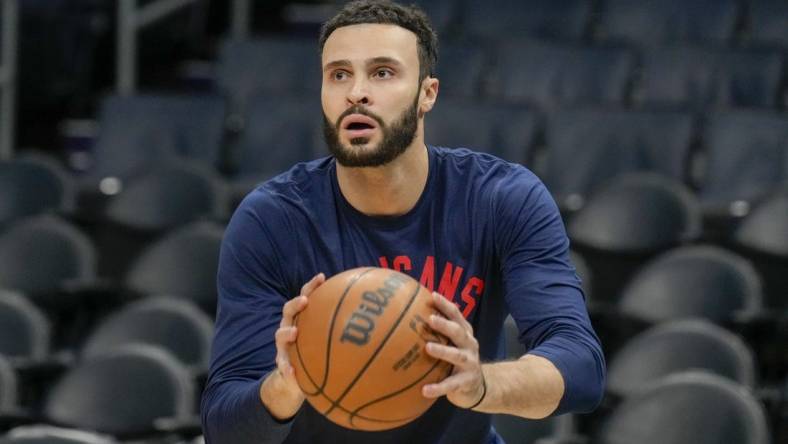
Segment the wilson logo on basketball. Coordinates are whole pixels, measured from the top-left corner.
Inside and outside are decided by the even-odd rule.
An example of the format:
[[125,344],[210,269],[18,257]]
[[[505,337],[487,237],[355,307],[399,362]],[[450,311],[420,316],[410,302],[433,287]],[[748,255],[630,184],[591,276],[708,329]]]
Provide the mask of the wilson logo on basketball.
[[375,327],[375,319],[382,314],[384,310],[388,305],[390,298],[396,294],[395,291],[401,287],[407,280],[404,275],[397,274],[393,274],[384,281],[383,286],[375,291],[364,291],[361,298],[364,302],[359,305],[357,309],[353,312],[344,328],[340,341],[343,342],[350,342],[360,346],[367,344],[369,342],[369,338]]

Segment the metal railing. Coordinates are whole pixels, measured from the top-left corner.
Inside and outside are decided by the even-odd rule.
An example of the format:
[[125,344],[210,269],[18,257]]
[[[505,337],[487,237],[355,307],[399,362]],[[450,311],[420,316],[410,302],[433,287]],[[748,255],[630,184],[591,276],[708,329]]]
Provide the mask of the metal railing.
[[0,0],[2,4],[2,45],[0,57],[0,160],[6,160],[12,157],[14,145],[15,112],[17,59],[18,6],[18,0]]
[[119,95],[130,95],[135,92],[137,80],[137,37],[140,30],[181,8],[200,0],[158,0],[139,9],[137,0],[119,0],[117,15],[118,28],[117,32],[116,65],[116,90]]

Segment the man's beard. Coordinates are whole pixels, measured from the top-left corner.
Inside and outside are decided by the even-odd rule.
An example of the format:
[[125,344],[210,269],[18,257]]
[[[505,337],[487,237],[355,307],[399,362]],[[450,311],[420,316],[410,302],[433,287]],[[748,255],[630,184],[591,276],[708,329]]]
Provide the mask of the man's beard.
[[[325,140],[329,150],[339,164],[348,167],[375,167],[384,165],[392,161],[406,151],[413,141],[417,130],[418,118],[418,93],[412,107],[407,108],[396,121],[392,123],[390,127],[386,126],[381,118],[359,105],[355,105],[341,114],[335,124],[330,123],[324,112],[323,118],[323,131]],[[377,146],[362,148],[370,140],[366,137],[350,139],[350,148],[342,144],[339,139],[340,126],[343,119],[350,114],[359,114],[367,116],[375,120],[383,134],[382,140]]]

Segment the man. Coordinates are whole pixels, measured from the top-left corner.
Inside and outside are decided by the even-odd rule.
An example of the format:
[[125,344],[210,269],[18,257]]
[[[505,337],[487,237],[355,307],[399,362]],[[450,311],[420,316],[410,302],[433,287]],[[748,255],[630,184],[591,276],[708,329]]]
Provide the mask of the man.
[[[463,149],[453,150],[424,145],[425,117],[437,100],[439,83],[434,76],[438,40],[422,12],[382,0],[363,0],[350,3],[324,26],[321,34],[322,92],[325,138],[333,156],[302,164],[260,186],[245,199],[231,219],[222,247],[218,280],[220,294],[211,370],[201,406],[205,435],[209,444],[280,443],[502,443],[491,427],[489,413],[506,413],[531,418],[593,409],[602,397],[605,369],[599,342],[590,326],[579,281],[568,258],[568,242],[558,210],[542,183],[524,167]],[[440,383],[424,386],[423,396],[439,399],[423,416],[403,427],[376,433],[347,430],[333,424],[305,403],[287,356],[287,347],[298,336],[292,318],[309,303],[309,294],[330,276],[347,269],[372,265],[394,268],[410,275],[435,292],[433,302],[443,315],[430,320],[431,326],[451,339],[451,346],[429,345],[426,352],[455,366],[452,374]],[[502,322],[510,311],[530,352],[517,360],[502,363]]]

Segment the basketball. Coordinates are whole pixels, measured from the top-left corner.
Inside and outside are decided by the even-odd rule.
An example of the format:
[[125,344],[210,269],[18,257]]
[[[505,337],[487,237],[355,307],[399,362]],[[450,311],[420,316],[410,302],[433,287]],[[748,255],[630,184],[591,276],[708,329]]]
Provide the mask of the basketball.
[[440,381],[450,374],[452,365],[427,355],[425,348],[427,341],[449,343],[446,338],[431,329],[427,323],[430,315],[437,312],[430,304],[431,292],[414,279],[397,271],[370,267],[353,269],[334,275],[310,294],[307,307],[294,318],[298,331],[297,339],[288,351],[296,378],[309,403],[332,422],[349,429],[371,431],[391,429],[405,424],[417,418],[436,401],[421,395],[422,386]]

